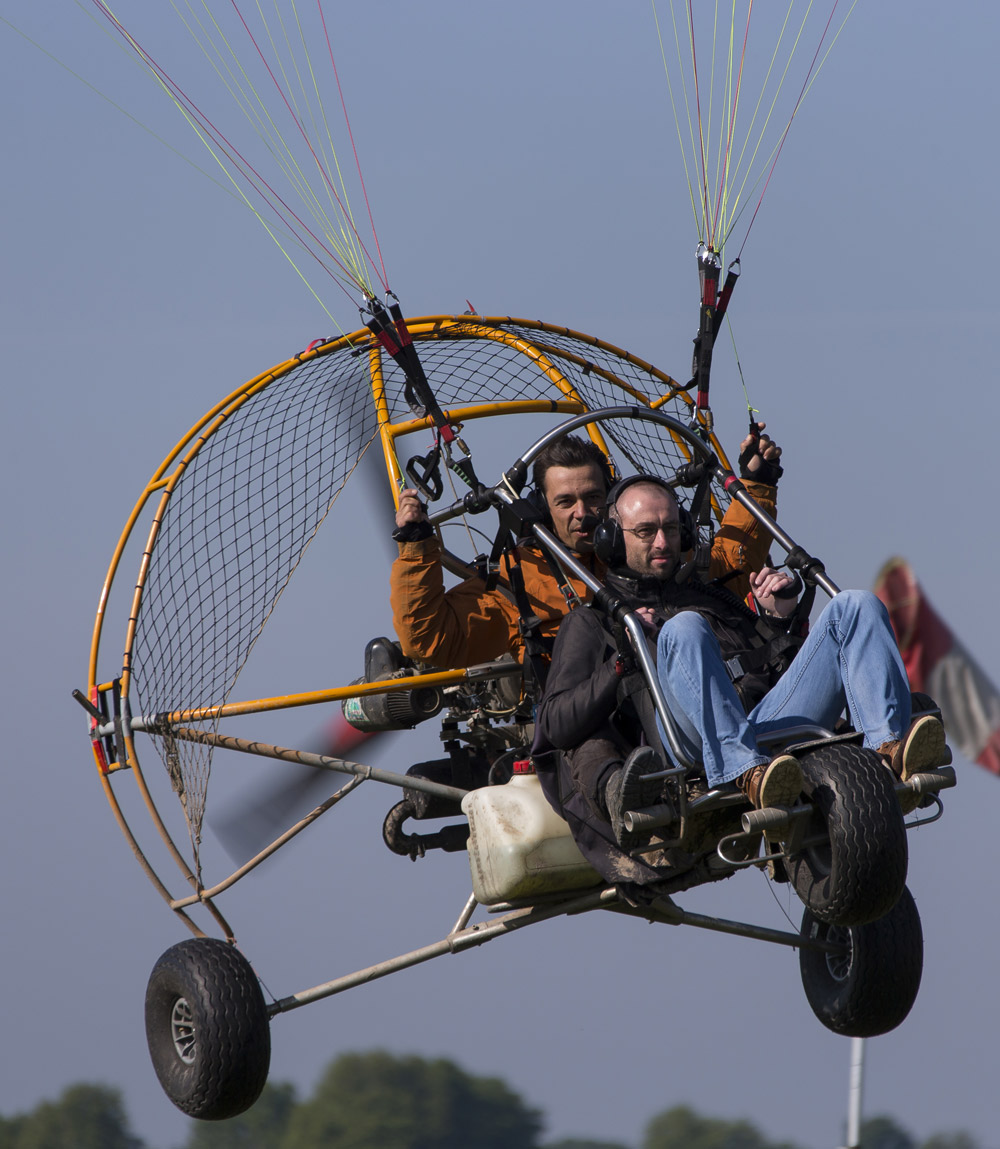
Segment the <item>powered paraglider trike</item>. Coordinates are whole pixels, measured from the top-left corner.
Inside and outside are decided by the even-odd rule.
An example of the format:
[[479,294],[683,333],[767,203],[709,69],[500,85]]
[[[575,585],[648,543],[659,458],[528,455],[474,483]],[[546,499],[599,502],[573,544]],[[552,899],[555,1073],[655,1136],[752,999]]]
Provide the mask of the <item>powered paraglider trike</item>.
[[[416,482],[434,506],[430,517],[445,538],[457,523],[486,523],[486,539],[529,536],[609,610],[601,583],[559,543],[524,492],[529,465],[546,443],[568,431],[586,432],[618,468],[660,474],[683,491],[704,546],[730,499],[742,501],[809,584],[837,593],[822,564],[804,551],[747,495],[684,387],[654,367],[600,340],[538,322],[471,315],[403,320],[397,309],[348,337],[320,342],[245,385],[208,412],[156,470],[124,528],[101,596],[84,704],[99,775],[119,824],[152,883],[194,936],[165,952],[153,971],[145,1004],[150,1050],[161,1082],[174,1103],[195,1118],[228,1117],[252,1104],[267,1077],[269,1018],[381,976],[561,915],[602,908],[675,924],[686,923],[799,948],[806,997],[821,1021],[836,1032],[865,1036],[891,1029],[906,1016],[920,983],[920,921],[906,887],[906,836],[897,791],[924,803],[917,820],[955,778],[947,766],[896,784],[854,731],[804,728],[784,733],[784,745],[800,758],[807,790],[791,809],[753,810],[738,790],[707,790],[698,767],[675,743],[662,804],[635,814],[639,856],[663,875],[646,898],[603,881],[578,852],[567,825],[547,806],[529,767],[534,697],[519,662],[509,659],[448,670],[412,663],[389,638],[368,643],[364,677],[299,693],[237,699],[234,690],[286,588],[318,532],[332,530],[365,452],[381,454],[390,492]],[[383,839],[395,853],[415,858],[435,849],[469,854],[473,890],[445,939],[267,1002],[221,906],[229,889],[366,783],[375,781],[403,792],[384,820]],[[227,873],[208,873],[201,844],[211,777],[245,754],[303,765],[320,777],[346,776],[347,782]],[[332,702],[363,732],[408,728],[441,714],[447,758],[392,770],[240,736],[245,717]],[[789,882],[807,908],[800,933],[697,915],[679,908],[672,895],[751,867],[766,867],[775,881]],[[525,444],[492,485],[481,481],[480,443],[512,440],[509,426]],[[642,642],[635,652],[669,734],[671,722]],[[460,557],[445,546],[448,566],[460,576],[487,572],[489,558]],[[402,450],[408,436],[432,435],[431,450],[409,456]],[[137,789],[142,825],[119,796],[122,786]],[[170,878],[144,845],[151,824],[158,853],[176,876]],[[368,589],[378,603],[387,599],[387,573]],[[618,609],[627,633],[640,635],[634,614]],[[415,834],[409,821],[435,820],[437,829]],[[124,620],[124,649],[110,624]],[[344,539],[360,529],[357,522],[341,524]],[[345,667],[357,667],[360,652],[349,651]]]

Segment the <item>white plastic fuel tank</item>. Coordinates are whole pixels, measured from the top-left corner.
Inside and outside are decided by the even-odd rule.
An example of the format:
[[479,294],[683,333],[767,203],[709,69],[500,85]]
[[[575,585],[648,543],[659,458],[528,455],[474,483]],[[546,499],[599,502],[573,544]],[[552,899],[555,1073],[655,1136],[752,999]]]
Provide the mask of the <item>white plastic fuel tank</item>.
[[461,803],[470,825],[468,848],[474,894],[481,904],[490,904],[592,886],[601,882],[601,878],[582,856],[572,837],[568,824],[550,807],[529,759],[515,763],[513,777],[505,785],[481,787],[466,794]]

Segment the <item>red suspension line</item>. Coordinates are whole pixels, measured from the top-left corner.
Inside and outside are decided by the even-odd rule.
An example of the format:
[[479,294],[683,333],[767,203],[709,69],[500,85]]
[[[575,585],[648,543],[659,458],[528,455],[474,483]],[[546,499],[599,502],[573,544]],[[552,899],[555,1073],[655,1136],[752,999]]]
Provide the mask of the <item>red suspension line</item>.
[[381,283],[384,290],[389,289],[384,277],[384,268],[381,276],[354,225],[349,212],[343,203],[325,168],[319,159],[300,121],[245,20],[235,0],[229,0],[245,30],[273,84],[313,158],[325,184],[336,201],[370,265]]
[[721,206],[724,189],[728,178],[728,173],[736,115],[741,87],[742,73],[746,55],[751,14],[753,6],[753,0],[748,6],[746,23],[735,90],[731,107],[729,128],[720,176],[715,211],[715,218],[718,222],[721,212]]
[[709,211],[707,163],[705,154],[704,139],[700,101],[700,88],[698,77],[697,61],[692,0],[688,0],[688,11],[692,64],[696,103],[701,165],[701,184],[704,220],[706,228],[706,241],[711,245],[713,237],[710,230],[711,222]]
[[358,280],[354,272],[342,262],[285,201],[282,197],[220,131],[149,53],[125,28],[101,0],[92,0],[95,6],[109,21],[130,46],[134,48],[176,100],[186,110],[233,165],[256,193],[262,199],[302,245],[352,301],[357,301],[318,255],[288,221],[293,219],[301,229],[360,291],[366,290],[365,285]]
[[741,257],[744,248],[757,215],[782,149],[807,88],[822,47],[830,28],[839,0],[834,0],[834,3],[796,101],[782,135],[759,198],[749,224],[738,254],[737,259]]
[[381,281],[385,290],[388,290],[388,283],[382,254],[373,218],[366,187],[359,160],[352,129],[350,123],[333,53],[321,0],[317,0],[317,6],[321,20],[346,124],[353,151],[356,166],[369,219],[375,245],[382,271]]

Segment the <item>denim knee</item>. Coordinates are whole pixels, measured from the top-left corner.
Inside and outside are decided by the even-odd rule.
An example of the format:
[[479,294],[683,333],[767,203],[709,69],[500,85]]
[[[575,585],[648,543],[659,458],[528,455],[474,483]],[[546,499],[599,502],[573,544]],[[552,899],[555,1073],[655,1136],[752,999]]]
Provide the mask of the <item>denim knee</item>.
[[838,617],[852,616],[856,618],[878,616],[887,626],[889,623],[888,613],[884,604],[872,591],[860,589],[848,589],[840,592],[827,604],[826,610]]
[[682,611],[664,623],[661,629],[658,641],[658,648],[661,653],[686,649],[693,645],[700,645],[708,639],[717,644],[717,640],[708,621],[701,615],[693,611]]

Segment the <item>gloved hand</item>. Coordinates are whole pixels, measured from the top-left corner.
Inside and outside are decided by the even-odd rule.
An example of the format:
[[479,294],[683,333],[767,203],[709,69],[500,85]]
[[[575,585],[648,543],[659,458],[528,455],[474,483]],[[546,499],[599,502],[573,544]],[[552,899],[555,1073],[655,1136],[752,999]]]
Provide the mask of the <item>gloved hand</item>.
[[757,425],[758,430],[756,434],[750,434],[741,442],[738,462],[741,478],[770,485],[776,486],[783,472],[779,459],[783,451],[770,437],[763,433],[766,424],[760,421]]

